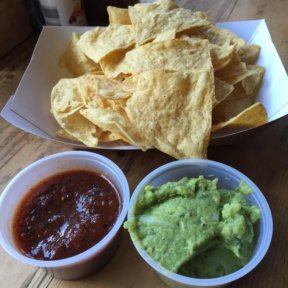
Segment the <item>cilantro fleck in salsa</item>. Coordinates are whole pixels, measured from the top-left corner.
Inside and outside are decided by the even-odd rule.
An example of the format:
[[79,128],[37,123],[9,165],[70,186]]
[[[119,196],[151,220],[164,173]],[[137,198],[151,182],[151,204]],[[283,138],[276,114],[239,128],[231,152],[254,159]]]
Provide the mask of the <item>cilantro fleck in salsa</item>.
[[68,171],[54,175],[44,180],[31,189],[23,199],[16,211],[13,221],[13,231],[16,244],[23,254],[31,258],[42,260],[57,260],[62,259],[76,255],[86,250],[94,245],[98,242],[112,229],[121,210],[121,202],[119,194],[111,182],[101,175],[91,171],[81,170]]

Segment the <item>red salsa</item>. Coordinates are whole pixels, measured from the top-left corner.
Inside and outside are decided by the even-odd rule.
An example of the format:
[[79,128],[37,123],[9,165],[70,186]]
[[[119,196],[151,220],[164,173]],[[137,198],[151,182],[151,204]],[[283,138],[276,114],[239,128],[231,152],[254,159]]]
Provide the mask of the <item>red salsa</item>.
[[82,170],[64,172],[53,176],[41,182],[31,189],[23,199],[18,207],[13,220],[13,231],[16,244],[24,255],[35,259],[46,260],[55,260],[62,259],[76,255],[88,249],[101,240],[113,227],[120,212],[121,206],[121,201],[118,193],[111,182],[101,175],[90,171]]

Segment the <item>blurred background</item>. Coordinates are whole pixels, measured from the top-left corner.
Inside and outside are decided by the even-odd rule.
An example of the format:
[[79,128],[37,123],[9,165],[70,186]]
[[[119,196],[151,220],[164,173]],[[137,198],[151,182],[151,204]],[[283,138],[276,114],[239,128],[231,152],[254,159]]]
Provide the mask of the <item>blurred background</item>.
[[104,26],[108,24],[108,16],[105,8],[110,5],[122,8],[132,5],[138,2],[152,2],[154,1],[118,0],[1,0],[0,3],[0,58],[4,56],[9,51],[33,35],[39,33],[44,25],[67,26],[65,25],[88,26],[95,26],[100,25]]
[[[107,25],[106,5],[125,7],[139,2],[154,2],[154,0],[54,0],[0,0],[0,59],[15,47],[31,37],[39,34],[44,24],[45,25],[63,25],[84,25],[85,21],[87,26],[103,25]],[[231,21],[245,19],[261,19],[265,18],[272,36],[274,42],[282,59],[284,59],[284,65],[287,69],[288,65],[287,58],[288,48],[287,31],[286,31],[288,17],[278,17],[282,12],[287,10],[288,0],[280,0],[274,1],[262,0],[256,1],[244,0],[240,1],[224,0],[205,0],[201,1],[189,0],[175,0],[182,7],[187,7],[198,10],[200,5],[200,10],[207,11],[211,19],[217,19],[218,22],[226,21],[228,17]],[[71,8],[75,7],[74,17],[70,17]],[[66,23],[64,11],[68,11],[66,14]],[[71,23],[66,24],[69,18]],[[83,17],[83,10],[85,14]]]

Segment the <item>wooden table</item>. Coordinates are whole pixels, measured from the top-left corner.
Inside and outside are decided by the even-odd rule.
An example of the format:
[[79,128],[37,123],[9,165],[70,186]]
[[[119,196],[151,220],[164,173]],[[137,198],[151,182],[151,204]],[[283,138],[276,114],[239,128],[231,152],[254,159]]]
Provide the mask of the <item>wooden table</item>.
[[[284,117],[240,142],[229,146],[221,146],[209,147],[208,158],[228,164],[243,172],[255,182],[262,190],[270,205],[274,220],[274,231],[272,243],[267,255],[261,263],[253,272],[231,285],[233,287],[259,287],[280,288],[288,287],[288,231],[288,117]],[[135,287],[166,287],[142,260],[138,255],[132,245],[127,232],[123,231],[121,244],[117,253],[110,263],[96,274],[88,278],[71,282],[54,279],[45,273],[42,269],[26,266],[15,261],[0,248],[0,287],[7,287]],[[177,1],[180,6],[197,10],[206,11],[212,21],[221,21],[265,18],[274,42],[287,71],[288,68],[288,19],[287,15],[288,7],[288,0],[220,0],[186,1]],[[0,119],[0,190],[2,190],[13,176],[25,166],[42,157],[54,153],[72,149],[61,144],[44,140],[21,131]],[[139,151],[111,151],[97,150],[96,152],[106,156],[116,162],[124,171],[128,179],[132,191],[141,178],[153,169],[174,159],[156,150],[152,150],[144,153]],[[0,109],[14,92],[29,60],[38,35],[34,35],[0,60]],[[288,94],[286,90],[278,92]]]

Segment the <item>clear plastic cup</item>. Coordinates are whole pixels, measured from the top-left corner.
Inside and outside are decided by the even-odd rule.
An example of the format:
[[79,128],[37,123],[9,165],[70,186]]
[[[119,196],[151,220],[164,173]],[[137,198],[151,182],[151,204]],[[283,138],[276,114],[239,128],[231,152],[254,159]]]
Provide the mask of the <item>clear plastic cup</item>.
[[[25,264],[46,268],[48,272],[57,278],[69,280],[81,278],[91,274],[101,267],[112,257],[118,246],[121,226],[126,216],[129,205],[130,194],[128,183],[125,176],[119,167],[113,162],[107,158],[96,153],[77,151],[71,151],[59,153],[45,157],[31,164],[18,173],[11,181],[4,190],[0,197],[0,244],[11,256]],[[43,179],[64,171],[74,170],[83,169],[97,172],[106,176],[115,186],[120,195],[122,202],[122,209],[113,227],[105,237],[92,247],[77,255],[65,259],[44,261],[30,258],[23,255],[16,246],[13,239],[11,223],[16,209],[24,194]]]
[[133,242],[134,246],[142,257],[156,272],[163,281],[170,287],[176,288],[189,287],[219,287],[224,286],[244,276],[251,271],[258,265],[265,255],[269,247],[272,238],[273,226],[271,211],[265,198],[257,186],[245,175],[233,168],[221,163],[209,160],[199,159],[193,159],[189,160],[179,160],[160,167],[148,174],[137,186],[131,197],[130,206],[128,213],[128,220],[132,218],[133,214],[133,209],[131,209],[142,191],[144,186],[148,185],[159,186],[169,181],[176,181],[184,177],[189,177],[193,178],[202,175],[208,179],[218,178],[219,187],[230,189],[235,189],[241,180],[245,181],[252,189],[253,193],[247,196],[249,201],[262,209],[262,216],[259,225],[259,235],[253,255],[250,261],[242,268],[235,272],[225,276],[208,279],[193,278],[180,275],[169,271],[161,266],[148,255],[138,242]]

